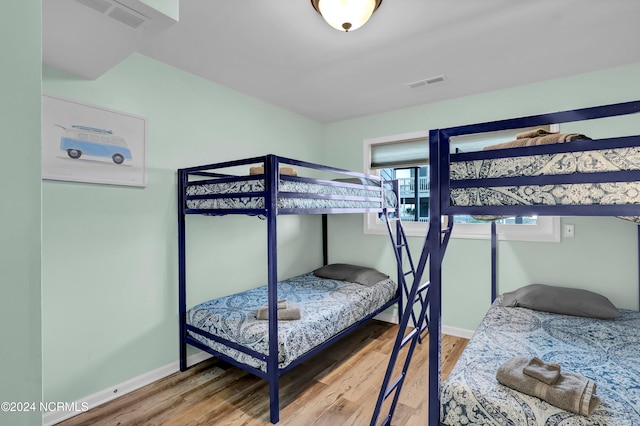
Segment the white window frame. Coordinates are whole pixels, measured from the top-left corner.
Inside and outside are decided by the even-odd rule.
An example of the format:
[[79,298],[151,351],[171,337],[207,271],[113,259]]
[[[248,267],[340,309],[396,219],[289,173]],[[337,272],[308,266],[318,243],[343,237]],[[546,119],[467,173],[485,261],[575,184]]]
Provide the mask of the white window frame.
[[[496,231],[499,240],[518,241],[551,242],[561,242],[561,229],[560,217],[554,216],[538,216],[536,225],[526,224],[497,224]],[[370,169],[371,161],[371,146],[379,144],[399,143],[419,139],[428,139],[428,130],[368,139],[363,140],[363,169],[366,174],[379,175],[379,169]],[[484,223],[466,224],[462,223],[454,225],[451,237],[463,239],[490,239],[490,223]],[[374,234],[378,235],[387,234],[386,224],[381,221],[376,213],[367,213],[365,217],[363,230],[365,234]],[[403,222],[405,233],[409,236],[426,237],[429,224],[425,222],[410,222]]]

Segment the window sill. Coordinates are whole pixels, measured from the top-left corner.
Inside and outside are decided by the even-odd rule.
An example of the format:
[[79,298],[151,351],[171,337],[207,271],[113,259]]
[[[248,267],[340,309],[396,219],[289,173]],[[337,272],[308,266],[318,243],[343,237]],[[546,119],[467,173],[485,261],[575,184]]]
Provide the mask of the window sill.
[[[560,225],[560,217],[538,217],[538,223],[535,225],[528,225],[498,224],[496,228],[498,239],[508,241],[553,242],[561,242]],[[479,224],[455,224],[453,228],[452,238],[463,239],[490,239],[490,222]],[[367,214],[364,221],[364,234],[384,235],[388,234],[386,226],[375,214]],[[418,237],[426,237],[428,226],[428,222],[409,222],[403,221],[403,226],[407,236]]]

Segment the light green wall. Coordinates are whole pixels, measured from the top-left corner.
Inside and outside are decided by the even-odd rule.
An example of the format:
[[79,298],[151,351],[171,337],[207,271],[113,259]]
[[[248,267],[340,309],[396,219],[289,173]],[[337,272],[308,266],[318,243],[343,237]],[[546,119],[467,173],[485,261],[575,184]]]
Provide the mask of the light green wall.
[[[44,400],[73,401],[175,361],[178,357],[176,169],[180,168],[273,153],[309,161],[319,160],[322,147],[321,124],[275,107],[139,55],[134,55],[95,81],[85,81],[51,69],[44,69],[43,88],[44,93],[148,117],[147,159],[148,185],[144,188],[51,181],[43,181],[43,314]],[[266,283],[266,223],[257,217],[189,217],[187,221],[188,279],[188,298],[190,304]],[[308,271],[321,265],[321,235],[319,217],[279,217],[280,274],[285,277]]]
[[[41,294],[41,223],[40,142],[41,74],[41,57],[40,0],[23,0],[3,4],[2,17],[3,23],[0,27],[0,55],[3,65],[0,69],[0,127],[2,131],[0,166],[0,181],[3,182],[0,206],[0,350],[0,401],[40,403],[42,387],[41,320],[40,304]],[[0,425],[35,425],[40,423],[41,412],[37,410],[26,413],[7,413],[0,410]]]
[[[364,139],[541,113],[640,99],[640,63],[588,74],[410,108],[325,125],[324,162],[340,167],[362,171],[362,152]],[[576,224],[576,238],[560,243],[500,242],[499,247],[499,291],[508,291],[528,283],[536,282],[585,287],[603,293],[622,308],[638,308],[638,283],[636,225],[611,218],[565,218],[566,222]],[[450,243],[443,267],[443,324],[455,327],[474,330],[490,304],[489,242],[455,239]],[[362,235],[363,218],[354,216],[344,220],[332,220],[329,235],[331,260],[347,259],[354,262],[376,264],[390,274],[395,274],[393,256],[386,236]],[[616,127],[607,121],[607,131],[616,134],[639,134],[640,119],[635,115],[623,120],[615,120]],[[422,247],[422,238],[410,238],[415,257]],[[598,127],[589,123],[584,133],[600,136]]]

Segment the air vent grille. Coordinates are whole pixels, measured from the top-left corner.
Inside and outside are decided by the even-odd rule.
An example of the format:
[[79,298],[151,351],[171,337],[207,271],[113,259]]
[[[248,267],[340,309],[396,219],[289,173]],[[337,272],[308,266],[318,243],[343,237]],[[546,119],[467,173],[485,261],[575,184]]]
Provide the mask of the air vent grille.
[[413,89],[416,88],[441,82],[445,80],[445,76],[443,75],[440,75],[436,76],[416,81],[409,83],[406,84],[406,86]]
[[108,16],[132,28],[137,29],[141,27],[146,21],[145,18],[132,13],[126,10],[122,7],[115,7],[109,12]]
[[76,0],[77,2],[86,6],[133,29],[140,30],[146,28],[150,23],[150,19],[144,15],[114,0]]
[[97,11],[102,14],[108,11],[113,5],[110,1],[104,0],[76,0],[77,2],[89,7]]

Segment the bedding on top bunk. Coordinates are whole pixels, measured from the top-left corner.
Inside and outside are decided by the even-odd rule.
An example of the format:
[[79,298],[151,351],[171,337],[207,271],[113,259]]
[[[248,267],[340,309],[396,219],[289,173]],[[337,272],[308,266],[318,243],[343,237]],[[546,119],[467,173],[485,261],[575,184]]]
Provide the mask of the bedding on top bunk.
[[[312,273],[308,273],[282,281],[278,283],[278,299],[285,299],[289,302],[297,304],[300,309],[300,319],[291,321],[278,321],[279,368],[283,368],[302,355],[351,325],[380,308],[395,296],[397,287],[394,281],[388,278],[382,280],[373,285],[366,285],[332,279],[319,278]],[[268,321],[256,319],[258,308],[267,305],[267,285],[254,289],[202,303],[190,309],[187,313],[187,323],[215,335],[242,345],[263,354],[268,354]],[[211,348],[247,365],[266,371],[266,363],[234,349],[229,348],[195,333],[189,332],[192,337]]]
[[[640,170],[640,147],[627,147],[625,148],[604,148],[600,150],[531,155],[514,157],[452,162],[450,166],[450,177],[452,181],[470,179],[480,179],[528,176],[563,175],[583,173],[610,172]],[[556,184],[457,188],[451,188],[451,205],[458,206],[542,205],[636,204],[640,202],[640,182],[607,182],[597,183]],[[590,139],[583,135],[567,134],[557,142],[569,142],[577,139]],[[520,145],[510,142],[490,148],[497,149],[529,145]]]
[[[369,197],[373,200],[326,199],[320,198],[305,198],[279,197],[277,204],[279,208],[379,208],[383,207],[380,201],[380,190],[354,187],[352,183],[350,186],[343,186],[279,179],[279,192],[292,192],[349,197]],[[265,188],[264,179],[231,182],[211,183],[199,185],[189,185],[186,190],[186,195],[203,195],[234,194],[252,192],[263,192]],[[264,208],[264,197],[236,197],[187,200],[187,208],[192,209],[257,209]],[[394,208],[396,204],[396,198],[393,191],[385,189],[384,194],[384,202],[386,207]]]
[[[447,379],[441,385],[441,419],[445,425],[471,424],[476,425],[547,425],[604,425],[627,426],[640,424],[640,311],[620,310],[621,316],[613,319],[598,319],[556,314],[519,307],[501,307],[502,295],[491,307]],[[503,363],[514,356],[537,357],[547,362],[559,364],[564,371],[570,371],[595,381],[600,402],[588,417],[561,410],[541,400],[516,391],[497,382],[495,373]]]

